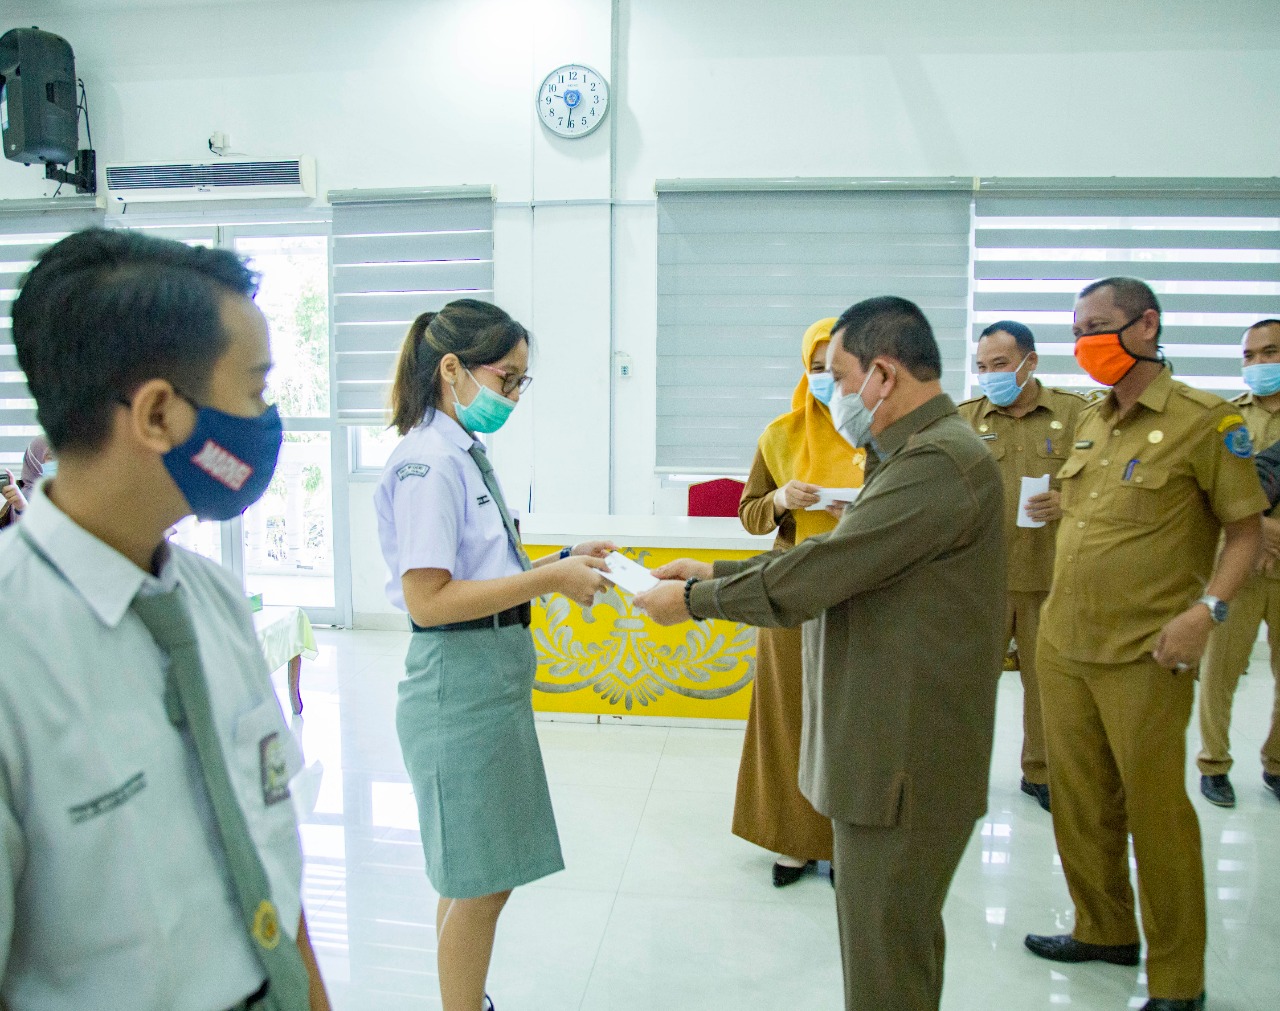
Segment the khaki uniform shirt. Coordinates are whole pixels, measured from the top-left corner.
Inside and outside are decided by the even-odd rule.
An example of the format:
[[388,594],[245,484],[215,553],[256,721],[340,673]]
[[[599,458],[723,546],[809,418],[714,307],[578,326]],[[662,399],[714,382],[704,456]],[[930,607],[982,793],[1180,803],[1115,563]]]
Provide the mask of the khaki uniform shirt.
[[806,665],[804,719],[799,773],[801,790],[820,813],[850,823],[875,826],[952,825],[975,820],[985,811],[1005,613],[1005,574],[1000,475],[992,457],[946,396],[941,394],[885,429],[874,446],[882,461],[832,532],[807,539],[797,547],[738,562],[716,562],[715,578],[695,584],[690,594],[693,613],[767,627],[794,626],[817,617],[817,665]]
[[1044,386],[1036,380],[1037,400],[1029,413],[1017,418],[985,397],[965,401],[958,406],[958,413],[971,424],[996,458],[1004,485],[1004,524],[1008,569],[1007,587],[1009,592],[1048,592],[1052,583],[1054,551],[1058,524],[1052,521],[1039,528],[1018,527],[1017,522],[1022,478],[1051,475],[1050,489],[1060,490],[1056,475],[1069,453],[1077,417],[1089,401],[1078,394]]
[[1057,546],[1054,583],[1043,612],[1040,633],[1061,655],[1079,662],[1118,664],[1134,662],[1153,650],[1164,625],[1191,605],[1203,592],[1213,570],[1221,526],[1258,514],[1268,507],[1253,463],[1250,441],[1237,406],[1176,381],[1165,370],[1148,386],[1126,418],[1118,419],[1114,394],[1087,407],[1080,417],[1071,454],[1060,471],[1063,512]]
[[[1233,401],[1242,416],[1249,431],[1255,451],[1259,452],[1280,441],[1280,410],[1272,412],[1260,405],[1252,393],[1246,393]],[[1267,572],[1255,573],[1255,577],[1273,580],[1280,580],[1280,562]]]

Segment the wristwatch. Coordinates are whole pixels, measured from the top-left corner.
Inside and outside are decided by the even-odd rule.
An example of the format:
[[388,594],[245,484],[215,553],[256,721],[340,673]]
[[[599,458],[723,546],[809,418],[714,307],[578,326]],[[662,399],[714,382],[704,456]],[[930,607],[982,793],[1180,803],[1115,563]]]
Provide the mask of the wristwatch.
[[1203,603],[1208,607],[1212,619],[1215,624],[1221,624],[1226,620],[1228,613],[1228,604],[1220,599],[1211,595],[1206,594],[1198,599],[1197,603]]

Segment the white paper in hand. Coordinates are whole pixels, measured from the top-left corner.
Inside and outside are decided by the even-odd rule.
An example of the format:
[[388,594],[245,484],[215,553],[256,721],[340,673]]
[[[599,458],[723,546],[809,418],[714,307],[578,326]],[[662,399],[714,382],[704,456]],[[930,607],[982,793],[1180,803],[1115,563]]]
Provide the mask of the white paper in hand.
[[660,581],[654,577],[648,569],[616,551],[609,554],[604,560],[609,567],[609,571],[600,573],[622,589],[632,594],[642,593],[658,585]]
[[1040,494],[1047,493],[1050,489],[1050,476],[1046,474],[1041,477],[1022,477],[1016,525],[1025,528],[1043,528],[1046,524],[1042,521],[1035,521],[1028,517],[1025,510],[1029,499]]
[[860,492],[861,488],[820,488],[818,492],[819,496],[818,502],[808,507],[806,511],[816,511],[825,509],[832,505],[850,503],[856,499]]

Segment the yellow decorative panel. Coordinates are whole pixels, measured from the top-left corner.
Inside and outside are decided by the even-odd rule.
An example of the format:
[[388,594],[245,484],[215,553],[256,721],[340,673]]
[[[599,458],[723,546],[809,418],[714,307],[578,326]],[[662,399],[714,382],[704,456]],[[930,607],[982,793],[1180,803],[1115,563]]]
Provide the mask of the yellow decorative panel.
[[[755,631],[748,626],[717,620],[662,627],[631,608],[632,597],[613,587],[590,608],[582,608],[559,594],[534,602],[532,630],[539,661],[533,703],[537,711],[613,715],[746,720],[755,668]],[[680,557],[704,561],[750,557],[754,552],[744,551],[650,548],[623,552],[650,569]],[[526,545],[533,559],[555,552],[558,548]]]

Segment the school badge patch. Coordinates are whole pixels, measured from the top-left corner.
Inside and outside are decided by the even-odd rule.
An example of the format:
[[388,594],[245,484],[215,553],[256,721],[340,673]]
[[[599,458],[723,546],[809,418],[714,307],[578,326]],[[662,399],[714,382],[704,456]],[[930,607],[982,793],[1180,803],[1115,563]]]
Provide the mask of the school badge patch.
[[1225,433],[1223,437],[1225,447],[1231,454],[1243,459],[1250,459],[1253,454],[1252,442],[1247,428],[1241,424]]
[[269,806],[290,798],[289,777],[284,746],[278,732],[273,732],[260,740],[260,773],[264,805]]
[[407,463],[399,468],[396,472],[398,480],[402,481],[410,477],[425,477],[429,473],[430,465],[415,463]]
[[252,929],[252,935],[259,945],[266,950],[272,950],[279,945],[281,932],[276,908],[269,900],[262,900],[255,913]]

